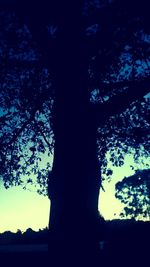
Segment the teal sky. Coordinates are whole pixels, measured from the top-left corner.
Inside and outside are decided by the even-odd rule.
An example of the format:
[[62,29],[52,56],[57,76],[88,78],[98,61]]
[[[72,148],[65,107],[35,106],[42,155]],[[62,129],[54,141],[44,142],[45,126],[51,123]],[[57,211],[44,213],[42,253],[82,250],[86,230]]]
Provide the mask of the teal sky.
[[[6,190],[1,182],[0,187],[0,233],[9,230],[15,232],[19,229],[24,231],[28,228],[32,228],[33,230],[37,231],[44,228],[48,226],[49,215],[50,209],[50,202],[48,198],[40,195],[35,192],[24,190],[20,187],[13,187]],[[133,164],[133,156],[126,156],[125,163],[122,167],[117,167],[113,168],[113,176],[111,182],[105,181],[104,186],[105,192],[101,190],[100,194],[99,203],[99,209],[106,220],[115,218],[119,218],[119,214],[122,210],[123,206],[120,201],[115,198],[115,185],[117,181],[122,180],[126,176],[132,175],[134,173],[132,169],[131,171],[130,165]],[[138,167],[142,169],[142,165]]]

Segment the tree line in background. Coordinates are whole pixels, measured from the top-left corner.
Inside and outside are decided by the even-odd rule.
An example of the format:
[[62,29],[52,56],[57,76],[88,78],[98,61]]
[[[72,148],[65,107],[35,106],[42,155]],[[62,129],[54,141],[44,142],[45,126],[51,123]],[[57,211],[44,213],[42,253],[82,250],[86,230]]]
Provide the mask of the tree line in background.
[[44,243],[48,243],[48,228],[44,228],[44,229],[38,231],[38,232],[33,230],[30,228],[29,228],[24,232],[22,232],[22,231],[18,229],[19,230],[15,233],[14,233],[10,231],[5,231],[5,232],[0,234],[0,245],[11,244],[32,244],[36,243],[37,244]]
[[[110,220],[106,221],[101,218],[99,221],[98,231],[97,231],[99,242],[101,242],[101,241],[115,244],[118,243],[120,244],[133,241],[138,243],[143,242],[147,242],[150,238],[150,222],[138,221],[133,220],[135,219],[129,219],[119,220],[121,219]],[[35,231],[30,228],[29,228],[24,232],[23,233],[20,229],[15,233],[14,233],[10,231],[4,231],[6,232],[0,234],[0,245],[15,244],[21,244],[19,245],[28,244],[47,244],[48,242],[48,228],[40,229],[39,231]]]

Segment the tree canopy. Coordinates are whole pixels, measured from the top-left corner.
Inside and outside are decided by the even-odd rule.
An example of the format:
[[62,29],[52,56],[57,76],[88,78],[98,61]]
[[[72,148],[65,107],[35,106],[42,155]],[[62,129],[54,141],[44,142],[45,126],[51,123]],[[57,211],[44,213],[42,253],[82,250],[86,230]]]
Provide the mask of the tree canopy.
[[117,183],[116,186],[116,196],[121,202],[125,204],[125,208],[121,214],[122,217],[130,216],[129,217],[137,219],[143,218],[148,219],[150,218],[150,169],[146,169],[142,170],[137,170],[134,175],[133,175],[129,177],[125,177],[122,181]]
[[[136,162],[143,156],[148,157],[150,149],[149,134],[150,119],[149,99],[147,95],[150,90],[150,52],[149,48],[150,40],[149,15],[146,1],[115,1],[83,1],[79,21],[79,25],[74,25],[73,29],[68,25],[63,26],[63,13],[69,17],[73,16],[73,11],[68,1],[52,1],[51,9],[47,9],[48,1],[22,1],[22,9],[18,3],[12,8],[4,8],[0,13],[1,22],[0,41],[0,62],[1,66],[0,81],[0,148],[0,174],[6,188],[12,185],[24,185],[34,183],[33,173],[39,184],[38,193],[47,194],[47,178],[52,166],[47,158],[52,157],[55,140],[53,132],[53,123],[55,119],[53,112],[56,94],[55,87],[55,76],[53,71],[59,63],[59,57],[61,52],[58,45],[61,41],[61,26],[66,27],[66,34],[69,41],[75,33],[76,27],[79,32],[80,43],[85,52],[87,75],[87,85],[89,111],[97,127],[97,142],[99,163],[102,179],[111,176],[112,171],[108,167],[108,160],[106,156],[108,152],[114,166],[122,166],[124,162],[124,156],[128,153],[133,153]],[[65,10],[67,4],[71,11]]]

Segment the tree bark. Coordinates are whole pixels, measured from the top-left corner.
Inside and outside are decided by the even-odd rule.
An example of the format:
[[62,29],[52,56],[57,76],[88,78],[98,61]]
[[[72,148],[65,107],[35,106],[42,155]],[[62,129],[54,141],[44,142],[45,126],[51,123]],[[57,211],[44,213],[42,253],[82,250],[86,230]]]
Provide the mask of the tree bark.
[[54,113],[54,133],[55,137],[54,160],[52,172],[52,176],[49,182],[51,203],[50,226],[51,236],[50,249],[53,260],[53,265],[57,266],[63,263],[67,266],[78,266],[88,264],[95,267],[98,255],[98,238],[96,230],[98,221],[98,202],[100,181],[97,154],[96,141],[96,124],[94,120],[90,115],[90,109],[88,91],[88,66],[86,60],[86,55],[82,45],[82,40],[80,34],[78,17],[76,12],[77,18],[69,18],[65,26],[60,33],[60,42],[58,42],[55,70],[56,78],[56,95]]

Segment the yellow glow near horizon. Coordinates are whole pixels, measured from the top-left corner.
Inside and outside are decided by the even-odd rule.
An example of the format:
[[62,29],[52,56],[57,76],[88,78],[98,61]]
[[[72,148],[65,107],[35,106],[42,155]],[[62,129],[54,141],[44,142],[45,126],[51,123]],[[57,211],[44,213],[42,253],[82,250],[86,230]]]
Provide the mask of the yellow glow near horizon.
[[[27,190],[24,190],[20,187],[13,187],[7,190],[3,188],[5,187],[0,182],[0,233],[6,231],[10,231],[15,232],[19,229],[22,231],[26,231],[27,228],[31,228],[36,231],[44,228],[48,226],[50,207],[50,202],[48,198],[40,195],[35,192],[31,192]],[[119,218],[119,215],[122,210],[124,206],[120,201],[115,198],[115,184],[126,176],[132,175],[134,172],[130,167],[133,163],[133,156],[126,156],[125,164],[121,167],[113,167],[113,174],[111,182],[105,181],[103,187],[104,185],[105,192],[101,190],[99,200],[99,208],[100,212],[105,219],[108,220]],[[138,167],[142,169],[142,166],[138,166]]]
[[36,231],[37,231],[44,228],[48,226],[49,215],[50,207],[50,202],[48,198],[37,194],[32,192],[26,191],[18,187],[14,188],[14,187],[7,190],[5,190],[3,186],[1,186],[0,193],[0,232],[9,231],[15,232],[19,229],[22,231],[26,231],[27,228],[31,228]]

